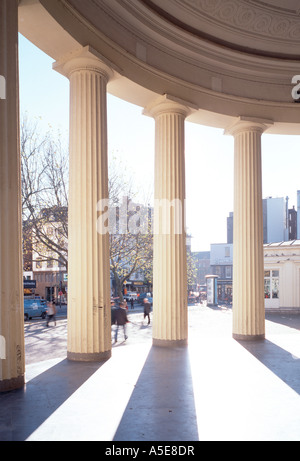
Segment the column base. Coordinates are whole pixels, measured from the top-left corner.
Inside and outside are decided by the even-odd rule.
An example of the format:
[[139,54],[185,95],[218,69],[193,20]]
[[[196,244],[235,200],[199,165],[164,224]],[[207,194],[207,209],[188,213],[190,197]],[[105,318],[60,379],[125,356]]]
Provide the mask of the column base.
[[71,361],[84,362],[102,362],[107,360],[111,358],[111,350],[99,353],[81,353],[67,352],[67,359]]
[[255,341],[264,340],[265,338],[265,334],[257,335],[247,335],[235,334],[233,333],[232,335],[233,339],[237,340],[238,341]]
[[157,339],[153,338],[153,346],[162,347],[172,348],[179,347],[186,347],[188,343],[187,339],[181,340],[165,340]]
[[19,389],[25,386],[25,380],[24,376],[20,376],[20,377],[0,381],[0,393],[7,392]]

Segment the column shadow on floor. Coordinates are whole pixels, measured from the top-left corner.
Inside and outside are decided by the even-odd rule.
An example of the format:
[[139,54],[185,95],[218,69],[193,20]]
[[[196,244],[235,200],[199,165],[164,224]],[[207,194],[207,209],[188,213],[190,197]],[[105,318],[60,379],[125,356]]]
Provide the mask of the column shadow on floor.
[[0,441],[24,441],[81,386],[105,363],[78,363],[63,359],[62,361],[29,381],[23,389],[0,394]]
[[188,348],[166,348],[153,346],[150,351],[115,435],[114,441],[195,441],[199,440],[191,370],[190,366]]
[[292,313],[284,314],[273,314],[275,313],[270,314],[266,313],[265,317],[268,321],[282,325],[286,326],[293,329],[300,331],[300,315],[298,314],[290,314]]
[[258,342],[250,341],[236,341],[242,346],[271,371],[291,388],[300,395],[300,358],[295,356],[286,350],[268,340],[263,340]]

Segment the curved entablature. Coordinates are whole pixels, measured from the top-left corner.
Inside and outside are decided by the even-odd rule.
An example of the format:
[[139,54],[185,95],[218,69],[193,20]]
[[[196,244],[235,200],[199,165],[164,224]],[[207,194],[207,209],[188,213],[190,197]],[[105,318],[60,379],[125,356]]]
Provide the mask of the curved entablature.
[[298,0],[240,0],[143,0],[141,1],[158,14],[170,22],[192,34],[218,44],[222,44],[229,48],[256,55],[268,57],[275,57],[299,61],[300,19],[300,6]]
[[[263,53],[251,38],[249,30],[240,31],[240,27],[234,26],[229,21],[229,9],[226,22],[217,6],[239,4],[241,8],[247,5],[256,11],[265,9],[274,19],[282,15],[300,25],[299,11],[293,10],[294,0],[286,1],[286,9],[281,9],[276,0],[254,1],[237,0],[228,2],[201,0],[167,0],[163,2],[142,0],[27,0],[21,0],[19,10],[19,31],[57,62],[80,47],[91,46],[115,72],[117,76],[108,86],[108,91],[128,101],[145,107],[159,95],[170,94],[199,108],[187,119],[198,123],[225,128],[233,123],[235,118],[242,116],[268,119],[275,121],[268,132],[300,133],[300,105],[292,98],[293,77],[300,74],[300,64],[293,47],[291,38],[280,40],[280,31],[273,36],[273,46],[280,42],[282,46],[277,54],[268,49],[272,42],[264,36],[263,30],[257,35],[262,47],[265,42]],[[223,44],[216,35],[214,40],[208,38],[207,23],[214,27],[216,23],[224,29]],[[242,51],[244,38],[248,38],[248,48]],[[235,34],[236,42],[229,46],[229,38]],[[191,24],[192,13],[196,13],[197,23]],[[157,10],[156,5],[164,4],[164,12]],[[293,35],[296,40],[298,30],[295,24]],[[181,12],[181,23],[174,19]],[[191,26],[196,27],[199,33],[193,33]]]

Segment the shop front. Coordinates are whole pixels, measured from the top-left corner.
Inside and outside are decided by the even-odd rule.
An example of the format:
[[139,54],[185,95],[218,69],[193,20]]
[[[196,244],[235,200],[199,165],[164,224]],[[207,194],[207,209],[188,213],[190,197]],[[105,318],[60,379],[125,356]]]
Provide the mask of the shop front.
[[300,240],[294,240],[285,242],[269,244],[264,245],[264,285],[265,309],[276,309],[278,308],[296,310],[300,309]]

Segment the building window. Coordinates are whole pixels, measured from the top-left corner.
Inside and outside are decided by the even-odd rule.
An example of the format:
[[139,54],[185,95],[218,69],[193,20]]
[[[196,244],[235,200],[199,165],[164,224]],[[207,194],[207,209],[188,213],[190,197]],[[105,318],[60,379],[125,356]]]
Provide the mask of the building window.
[[225,266],[225,278],[230,279],[232,278],[232,266]]
[[215,275],[219,275],[220,277],[221,273],[221,266],[215,266],[215,272],[214,270]]
[[52,273],[46,273],[45,276],[45,280],[47,283],[51,283],[51,284],[56,281],[54,279],[54,274]]
[[44,275],[43,273],[40,273],[36,274],[35,279],[36,277],[37,282],[44,282]]
[[269,271],[265,271],[264,278],[264,290],[265,298],[270,299],[278,299],[279,297],[279,270],[267,270]]

